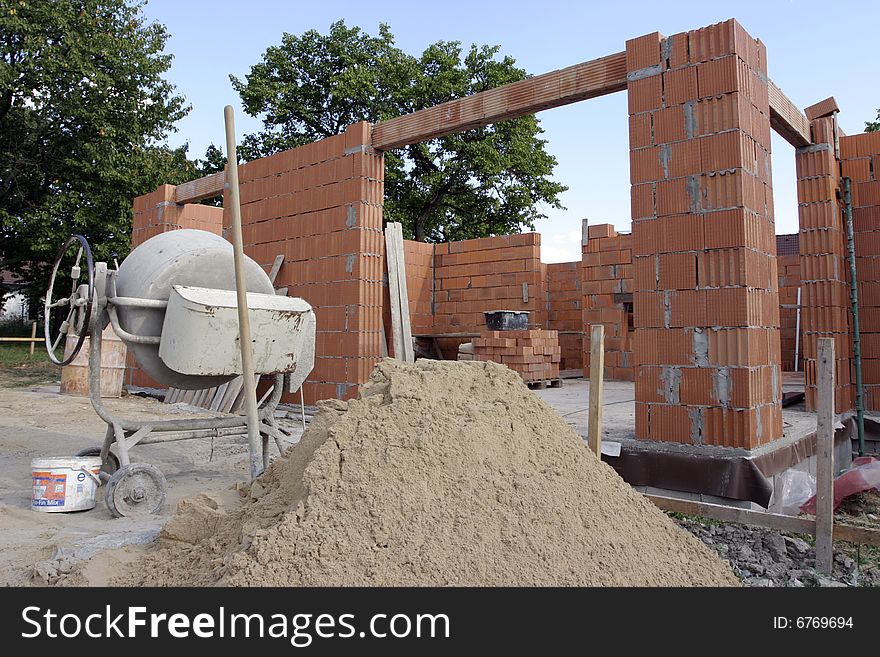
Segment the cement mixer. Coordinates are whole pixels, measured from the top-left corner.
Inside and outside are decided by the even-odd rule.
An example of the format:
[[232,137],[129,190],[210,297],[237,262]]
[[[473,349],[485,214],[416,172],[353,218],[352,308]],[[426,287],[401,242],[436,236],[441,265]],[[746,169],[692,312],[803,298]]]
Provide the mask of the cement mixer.
[[[145,373],[158,383],[181,389],[203,389],[221,385],[242,374],[232,244],[207,231],[183,229],[156,235],[135,248],[119,266],[111,270],[105,262],[95,262],[86,237],[74,235],[62,246],[55,261],[45,301],[45,341],[50,360],[62,366],[71,362],[81,350],[86,336],[91,336],[89,359],[89,397],[95,411],[108,424],[103,446],[81,451],[78,456],[101,456],[106,505],[114,517],[154,514],[164,505],[166,488],[165,475],[148,463],[131,463],[130,452],[137,445],[246,433],[247,419],[242,416],[146,421],[115,418],[103,405],[100,388],[101,334],[109,323]],[[255,374],[275,376],[271,392],[259,411],[263,464],[267,463],[270,438],[281,448],[282,431],[275,423],[274,412],[285,388],[291,392],[298,390],[314,366],[315,316],[311,306],[302,299],[276,295],[270,278],[254,260],[245,257],[244,268]],[[64,275],[69,273],[70,294],[58,295]],[[68,333],[77,338],[61,357],[56,352],[67,343]],[[52,320],[53,314],[65,317],[60,323]]]

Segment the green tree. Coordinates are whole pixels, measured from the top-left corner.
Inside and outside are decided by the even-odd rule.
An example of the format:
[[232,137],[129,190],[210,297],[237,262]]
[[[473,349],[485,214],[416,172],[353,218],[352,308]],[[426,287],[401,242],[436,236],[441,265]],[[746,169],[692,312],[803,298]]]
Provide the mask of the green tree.
[[163,52],[168,33],[161,24],[146,22],[141,3],[124,0],[4,0],[0,6],[0,264],[30,280],[35,296],[46,287],[47,273],[57,248],[74,231],[86,235],[100,259],[126,255],[129,246],[133,197],[150,191],[163,182],[180,182],[198,175],[184,148],[171,149],[159,144],[188,109],[183,98],[174,94],[174,87],[161,77],[171,65],[171,56]]
[[[412,57],[396,47],[389,26],[382,24],[376,37],[337,21],[325,36],[312,29],[300,36],[284,34],[280,45],[269,47],[243,80],[230,76],[248,114],[263,117],[263,131],[243,138],[241,159],[252,159],[337,134],[351,124],[362,120],[377,122],[526,78],[526,73],[509,57],[498,58],[499,46],[472,46],[465,51],[459,42],[438,42],[427,47],[420,57]],[[409,236],[420,241],[444,241],[515,232],[544,216],[543,207],[562,208],[557,196],[567,188],[551,180],[556,160],[546,152],[539,121],[532,115],[390,151],[385,154],[385,219],[402,223]]]
[[877,111],[877,117],[875,121],[865,123],[865,132],[873,132],[880,131],[880,108]]

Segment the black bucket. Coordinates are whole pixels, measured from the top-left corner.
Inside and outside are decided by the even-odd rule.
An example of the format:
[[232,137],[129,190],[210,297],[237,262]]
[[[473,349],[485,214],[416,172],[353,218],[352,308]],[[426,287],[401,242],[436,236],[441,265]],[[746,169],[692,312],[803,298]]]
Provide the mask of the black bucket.
[[501,331],[528,330],[529,311],[514,311],[502,310],[500,311],[484,312],[487,329]]

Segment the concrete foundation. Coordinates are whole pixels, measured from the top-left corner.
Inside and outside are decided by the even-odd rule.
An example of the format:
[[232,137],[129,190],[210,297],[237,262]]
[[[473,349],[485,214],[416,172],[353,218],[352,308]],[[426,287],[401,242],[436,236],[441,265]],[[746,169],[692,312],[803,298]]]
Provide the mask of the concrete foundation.
[[[782,475],[789,470],[805,471],[816,476],[815,442],[816,414],[805,409],[803,401],[783,410],[783,438],[754,449],[736,448],[652,441],[635,438],[635,397],[634,384],[622,381],[606,381],[604,385],[603,424],[603,441],[621,443],[621,455],[643,458],[646,463],[656,462],[660,471],[667,459],[686,463],[691,459],[700,461],[694,468],[718,467],[720,463],[730,463],[730,467],[764,479],[763,485],[771,492],[766,507],[752,500],[724,496],[693,490],[701,485],[697,478],[681,487],[691,490],[678,490],[664,486],[642,485],[636,482],[634,487],[641,492],[698,501],[757,509],[766,508],[780,514]],[[581,378],[566,380],[562,388],[534,391],[560,414],[575,431],[586,440],[588,424],[589,381]],[[850,414],[841,415],[835,446],[835,469],[839,471],[851,465],[854,450],[853,432],[843,428]],[[796,374],[786,376],[783,386],[784,393],[804,390]],[[617,469],[614,457],[604,455],[602,459]]]

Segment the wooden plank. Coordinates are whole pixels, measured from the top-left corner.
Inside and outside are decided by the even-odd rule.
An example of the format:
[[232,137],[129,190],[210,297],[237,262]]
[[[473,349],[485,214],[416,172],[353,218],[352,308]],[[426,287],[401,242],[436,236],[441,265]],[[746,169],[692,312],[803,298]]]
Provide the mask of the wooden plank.
[[239,376],[229,382],[226,392],[225,391],[218,409],[218,411],[225,413],[229,413],[243,385],[243,379]]
[[270,281],[274,284],[281,267],[284,262],[284,255],[280,254],[276,256],[271,269],[268,275]]
[[400,309],[399,285],[397,263],[395,253],[395,241],[393,233],[392,224],[387,224],[385,231],[386,256],[388,272],[388,284],[391,310],[392,332],[392,342],[394,353],[394,358],[405,361],[405,352],[403,342]]
[[[662,510],[747,525],[765,527],[777,530],[816,536],[816,523],[813,519],[770,513],[766,512],[688,500],[651,495],[644,496]],[[880,546],[880,530],[837,523],[835,527],[836,540],[869,545]]]
[[217,196],[222,195],[226,181],[226,175],[224,170],[201,178],[178,185],[175,190],[175,202],[179,204],[192,203]]
[[818,338],[817,385],[818,404],[817,408],[816,499],[816,569],[825,574],[830,574],[833,566],[833,515],[834,511],[833,490],[834,469],[833,462],[835,375],[834,342],[833,338]]
[[533,77],[448,102],[375,124],[372,131],[372,146],[380,151],[396,148],[530,114],[543,110],[625,90],[627,85],[626,53],[620,52],[611,55]]
[[588,445],[597,457],[601,459],[601,433],[604,375],[604,324],[593,324],[591,330],[590,375],[589,398]]
[[808,519],[747,509],[654,495],[645,495],[649,500],[664,511],[675,512],[690,515],[700,516],[721,521],[764,527],[804,534],[815,535],[815,521]]
[[44,340],[44,338],[40,338],[20,337],[0,337],[0,342],[40,342]]
[[211,400],[210,404],[209,409],[213,411],[217,411],[225,393],[229,385],[229,381],[216,388],[216,391]]
[[396,264],[398,272],[398,283],[399,309],[401,317],[401,334],[403,342],[405,362],[411,363],[415,361],[409,307],[409,300],[404,251],[402,224],[395,222],[393,231]]
[[771,127],[787,141],[796,148],[807,146],[811,144],[810,123],[807,118],[785,95],[772,81],[768,79],[768,91]]

